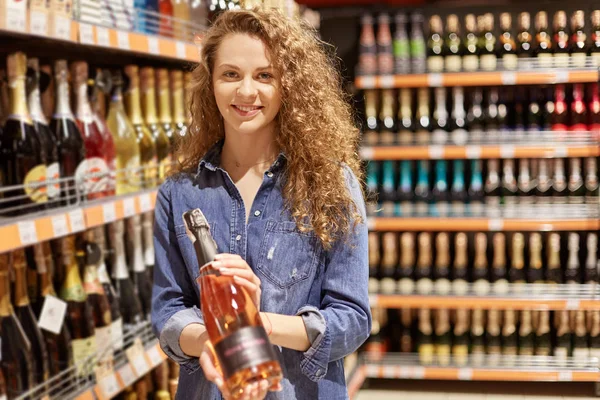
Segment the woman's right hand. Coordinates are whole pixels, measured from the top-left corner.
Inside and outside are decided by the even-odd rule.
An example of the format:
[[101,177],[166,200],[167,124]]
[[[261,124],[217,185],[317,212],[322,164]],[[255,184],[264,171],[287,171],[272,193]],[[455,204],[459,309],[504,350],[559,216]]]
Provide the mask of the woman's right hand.
[[[212,345],[209,341],[206,341],[201,355],[199,359],[200,365],[207,379],[215,384],[221,392],[225,400],[230,400],[234,398],[224,383],[224,378],[214,352]],[[244,393],[237,399],[241,400],[263,400],[268,392],[269,386],[267,379],[259,381],[251,384],[244,389]]]

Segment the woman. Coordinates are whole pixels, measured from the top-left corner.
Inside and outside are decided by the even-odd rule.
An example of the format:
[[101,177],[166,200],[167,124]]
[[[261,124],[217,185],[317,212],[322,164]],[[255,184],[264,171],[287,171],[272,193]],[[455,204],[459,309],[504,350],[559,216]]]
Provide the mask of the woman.
[[177,400],[230,398],[206,342],[207,338],[199,305],[199,289],[195,281],[199,273],[193,247],[186,234],[181,214],[193,208],[200,208],[206,216],[219,249],[216,264],[222,274],[230,275],[248,290],[260,311],[271,340],[281,353],[284,378],[279,392],[267,393],[266,382],[250,385],[243,395],[245,399],[277,398],[282,399],[347,399],[342,359],[357,349],[369,336],[371,321],[368,300],[367,232],[356,148],[358,132],[352,121],[350,109],[344,98],[335,67],[323,51],[313,32],[277,12],[254,10],[224,12],[204,36],[200,63],[195,70],[190,107],[193,119],[189,135],[183,138],[178,151],[182,166],[181,171],[166,181],[159,190],[156,207],[155,240],[156,258],[153,297],[152,323],[164,351],[182,366]]

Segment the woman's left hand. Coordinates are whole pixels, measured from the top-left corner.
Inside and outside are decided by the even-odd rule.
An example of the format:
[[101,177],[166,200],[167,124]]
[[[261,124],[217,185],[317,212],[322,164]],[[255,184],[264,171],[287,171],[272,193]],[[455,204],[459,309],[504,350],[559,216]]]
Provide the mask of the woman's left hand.
[[250,295],[258,310],[260,311],[261,287],[261,281],[254,273],[248,264],[239,255],[224,253],[215,256],[215,262],[213,262],[213,266],[218,269],[222,275],[228,276],[232,276],[235,282],[246,289]]

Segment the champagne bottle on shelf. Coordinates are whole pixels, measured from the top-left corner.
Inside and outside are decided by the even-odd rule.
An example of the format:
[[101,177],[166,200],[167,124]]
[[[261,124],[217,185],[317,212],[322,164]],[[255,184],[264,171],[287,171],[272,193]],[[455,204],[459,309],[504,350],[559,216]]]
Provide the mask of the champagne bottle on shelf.
[[502,331],[501,310],[492,309],[487,311],[487,320],[485,337],[486,347],[486,353],[488,356],[488,361],[490,365],[496,365],[499,363],[502,352]]
[[[372,146],[377,145],[379,140],[379,122],[377,117],[378,99],[378,92],[375,90],[365,90],[365,109],[366,125],[364,133],[364,140],[365,144]],[[163,127],[166,127],[165,123],[163,123]]]
[[530,239],[529,244],[530,255],[529,258],[529,268],[527,274],[527,279],[528,283],[545,283],[544,276],[544,272],[542,269],[542,241],[540,233],[532,233],[529,238]]
[[417,293],[422,295],[431,294],[434,288],[434,285],[432,281],[432,254],[433,250],[432,245],[432,238],[431,233],[423,232],[418,234],[418,245],[419,247],[417,263],[415,271],[416,289]]
[[550,321],[549,323],[550,315],[550,311],[546,310],[542,310],[540,311],[536,311],[537,317],[537,324],[535,332],[535,356],[550,356],[551,354]]
[[73,89],[76,100],[76,123],[84,143],[86,159],[86,169],[83,184],[83,190],[87,195],[88,199],[95,199],[104,197],[109,186],[111,177],[109,169],[105,159],[104,150],[104,137],[94,119],[92,110],[88,96],[88,66],[86,62],[80,61],[71,64],[71,75],[73,79]]
[[153,240],[153,236],[154,212],[149,212],[142,214],[142,227],[143,249],[143,255],[145,267],[150,279],[152,279],[153,275],[154,268],[155,254]]
[[534,50],[534,53],[538,60],[539,67],[545,68],[549,68],[553,66],[553,45],[551,36],[548,29],[548,17],[546,11],[540,11],[536,14],[535,21],[536,34],[535,38],[536,46]]
[[461,216],[466,213],[465,206],[469,197],[465,185],[465,169],[463,160],[455,160],[453,163],[453,176],[450,194],[450,198],[452,205],[452,214],[456,216]]
[[465,309],[457,309],[455,313],[455,320],[453,332],[452,349],[453,362],[458,366],[464,366],[468,364],[469,344],[469,310]]
[[532,132],[536,132],[541,130],[542,109],[540,99],[540,91],[536,88],[532,88],[530,91],[529,100],[529,104],[527,110],[527,118],[526,127],[527,131]]
[[503,314],[502,337],[502,352],[503,356],[507,357],[507,363],[514,364],[515,360],[518,350],[518,335],[516,321],[517,312],[513,310],[504,310]]
[[397,13],[395,16],[395,31],[393,39],[394,72],[397,74],[406,74],[410,73],[411,67],[410,42],[407,32],[407,16],[403,13]]
[[449,129],[451,132],[451,136],[453,144],[461,146],[466,144],[469,139],[469,135],[466,128],[466,113],[464,105],[464,91],[462,87],[453,87],[452,90],[453,104],[454,106],[449,123]]
[[571,61],[573,66],[582,68],[586,66],[587,55],[590,49],[587,38],[585,24],[585,14],[583,10],[578,10],[573,13],[571,20],[572,37],[570,41],[571,45],[570,51],[571,55]]
[[492,13],[487,13],[482,16],[483,25],[482,34],[480,40],[482,41],[480,59],[480,65],[482,70],[491,71],[495,71],[497,65],[496,42],[496,38],[494,34],[494,17]]
[[483,206],[484,196],[482,169],[482,160],[471,160],[471,174],[470,185],[468,191],[468,196],[469,200],[468,209],[471,216],[481,216],[484,210]]
[[417,345],[420,365],[427,366],[433,364],[434,358],[434,349],[433,334],[434,334],[431,321],[431,310],[426,308],[422,308],[418,310],[418,322]]
[[486,139],[491,142],[498,142],[501,138],[499,137],[498,104],[499,97],[497,88],[493,88],[487,89],[486,101],[483,118],[485,126],[486,132]]
[[566,283],[573,284],[578,284],[582,283],[582,272],[580,266],[579,255],[580,243],[580,239],[579,234],[572,232],[568,234],[568,255],[565,272],[565,279]]
[[173,113],[173,122],[175,130],[174,137],[175,142],[174,146],[176,146],[178,141],[187,134],[188,124],[185,115],[185,105],[183,79],[183,72],[179,70],[172,70],[170,73],[170,80],[172,97]]
[[565,68],[569,66],[569,52],[570,48],[569,41],[569,35],[567,31],[567,16],[565,11],[561,10],[555,13],[553,22],[554,34],[553,42],[555,46],[554,51],[554,66]]
[[116,178],[116,194],[120,195],[132,193],[140,190],[140,149],[137,143],[137,137],[135,129],[127,117],[124,106],[122,94],[123,78],[120,71],[114,71],[112,78],[113,82],[107,124],[112,135],[116,151],[116,168],[118,172]]
[[50,376],[48,360],[48,354],[43,335],[37,324],[37,320],[31,307],[27,289],[26,276],[26,272],[27,266],[25,258],[25,253],[23,249],[19,249],[12,253],[12,263],[15,277],[14,288],[14,311],[29,340],[32,350],[36,356],[33,358],[34,380],[36,385],[41,384],[48,380]]
[[397,286],[398,247],[398,238],[396,233],[392,232],[385,232],[382,237],[382,256],[380,266],[380,274],[381,278],[380,283],[380,290],[382,294],[395,294]]
[[554,112],[554,88],[550,86],[542,89],[543,107],[541,108],[541,112],[540,125],[541,129],[545,131],[552,130],[552,115]]
[[9,253],[4,253],[0,255],[0,333],[2,333],[2,341],[1,343],[2,357],[0,364],[7,377],[7,392],[10,399],[15,398],[25,391],[33,388],[35,384],[35,362],[32,351],[32,345],[19,321],[16,316],[11,301],[9,270],[11,262]]
[[548,204],[551,202],[552,188],[553,183],[551,177],[551,173],[549,165],[549,160],[545,159],[540,159],[538,162],[537,186],[535,192],[537,202],[541,204]]
[[591,46],[590,53],[593,60],[595,61],[596,65],[600,65],[600,10],[594,10],[591,15]]
[[1,206],[3,216],[18,215],[38,211],[44,208],[47,201],[47,187],[41,184],[46,178],[47,173],[46,166],[46,149],[42,148],[41,143],[30,116],[27,104],[26,89],[26,75],[27,63],[25,54],[18,52],[8,55],[7,60],[7,76],[9,81],[10,95],[10,104],[7,118],[0,139],[0,171],[2,171],[2,186],[25,185],[23,189],[10,190],[2,194],[10,200]]
[[431,139],[433,144],[444,145],[448,141],[449,123],[449,116],[446,107],[446,88],[440,87],[435,89],[435,109],[433,114],[432,129],[432,134]]
[[600,280],[598,266],[598,237],[597,233],[591,232],[587,234],[586,247],[587,250],[586,255],[585,267],[584,276],[584,283],[591,284],[600,283]]
[[367,215],[378,215],[378,207],[377,203],[378,199],[378,187],[380,168],[379,169],[380,164],[375,161],[371,161],[367,163],[366,170],[366,199]]
[[466,295],[468,291],[468,260],[467,256],[468,248],[467,235],[463,232],[458,232],[455,237],[455,246],[454,263],[452,271],[452,290],[455,295],[460,296]]
[[576,132],[573,135],[585,137],[587,133],[589,118],[585,103],[585,94],[583,84],[573,84],[573,98],[571,104],[571,117],[569,130]]
[[444,56],[443,52],[445,44],[444,45],[442,18],[438,15],[431,15],[429,22],[429,28],[430,34],[427,45],[427,68],[429,73],[443,72],[444,68]]
[[498,294],[504,294],[508,293],[508,285],[506,261],[506,239],[504,233],[497,232],[492,236],[493,252],[493,259],[490,274],[490,279],[493,291]]
[[510,159],[504,159],[502,168],[503,172],[501,189],[502,199],[502,203],[505,204],[507,216],[512,217],[517,210],[516,210],[518,190],[518,186],[515,171],[514,160]]
[[570,324],[573,340],[572,355],[578,365],[584,365],[587,363],[590,356],[590,350],[588,346],[588,332],[586,324],[586,311],[582,310],[570,311]]
[[521,206],[531,206],[534,201],[533,193],[534,195],[535,183],[531,175],[530,170],[530,159],[523,158],[519,160],[519,172],[517,182],[517,200]]
[[587,319],[586,323],[590,338],[590,346],[589,350],[590,356],[596,358],[600,357],[600,310],[587,311]]
[[61,194],[65,205],[72,205],[78,203],[80,196],[84,195],[83,188],[84,178],[88,172],[86,160],[86,148],[82,135],[77,126],[70,104],[69,86],[67,60],[57,60],[54,65],[56,96],[55,111],[52,118],[51,125],[51,129],[57,141],[59,152],[59,158],[60,174],[61,178],[71,178],[61,184]]
[[568,310],[554,311],[554,315],[556,330],[556,343],[554,347],[554,356],[559,362],[562,365],[566,364],[567,359],[571,354],[571,350],[572,334],[571,330]]
[[31,72],[31,77],[27,82],[28,106],[32,121],[40,139],[40,143],[46,155],[46,177],[48,184],[46,187],[46,193],[50,207],[56,204],[60,197],[60,183],[51,181],[60,179],[59,158],[58,149],[56,139],[51,131],[46,117],[43,112],[41,102],[40,91],[47,90],[47,86],[42,89],[42,74],[46,81],[50,81],[50,76],[40,71],[39,62],[37,58],[28,58],[27,65]]
[[450,241],[448,233],[442,232],[436,236],[436,252],[435,265],[433,270],[434,286],[436,294],[442,295],[446,295],[451,291],[450,272]]
[[[599,87],[597,83],[589,84],[591,96],[589,107],[589,131],[596,132],[595,136],[597,139],[600,135],[600,117],[600,94]],[[600,56],[598,60],[600,66]]]
[[378,16],[377,47],[377,58],[378,74],[383,75],[390,75],[394,73],[394,64],[392,44],[392,38],[390,28],[390,19],[389,14],[383,13]]
[[586,191],[585,200],[587,204],[592,204],[597,205],[599,200],[599,189],[597,163],[597,159],[594,157],[589,157],[585,159],[585,185]]
[[415,234],[410,232],[405,232],[401,234],[400,241],[401,252],[400,259],[399,277],[398,288],[400,293],[404,295],[409,295],[414,293],[415,287],[415,282],[413,278],[415,267],[415,253],[416,249],[415,238]]
[[397,130],[396,122],[394,118],[394,93],[392,89],[384,89],[382,92],[382,101],[380,114],[381,128],[379,139],[380,143],[384,145],[395,145],[395,138]]
[[449,199],[447,175],[447,160],[438,160],[435,164],[435,180],[432,192],[435,214],[442,217],[448,216],[449,212]]
[[502,67],[506,70],[516,70],[518,65],[517,50],[517,45],[512,30],[512,18],[510,13],[505,12],[505,13],[500,14],[500,26],[501,30],[500,41],[500,56],[502,60]]
[[444,66],[446,71],[451,72],[459,72],[462,68],[462,63],[463,47],[460,36],[460,26],[458,16],[454,14],[450,14],[447,18],[446,23],[446,32],[444,52]]
[[175,149],[174,140],[175,142],[176,128],[172,119],[171,106],[171,98],[169,76],[168,71],[163,68],[155,70],[156,88],[159,103],[159,121],[165,133],[169,140],[172,155]]
[[560,284],[563,283],[563,279],[561,267],[560,250],[560,235],[557,233],[551,233],[548,238],[547,255],[547,262],[546,281],[550,283]]
[[519,341],[519,348],[518,352],[520,356],[532,356],[534,353],[534,340],[535,334],[533,330],[532,311],[528,310],[523,310],[520,312]]
[[467,14],[465,17],[465,28],[466,34],[464,38],[464,54],[462,60],[462,66],[465,71],[475,71],[479,69],[479,48],[478,43],[479,39],[477,33],[477,22],[474,14]]
[[512,240],[511,253],[511,264],[508,275],[509,275],[509,281],[512,283],[522,284],[526,283],[526,277],[524,257],[525,239],[523,234],[518,232],[513,234]]
[[368,282],[369,293],[378,293],[380,289],[379,268],[381,260],[381,256],[379,234],[378,232],[369,232],[368,236],[369,248],[369,284]]
[[143,169],[141,174],[143,188],[148,189],[156,187],[158,178],[158,169],[156,148],[151,133],[144,123],[142,116],[140,99],[138,66],[133,65],[129,65],[125,67],[125,73],[129,80],[129,86],[125,95],[127,114],[132,125],[136,133],[137,143],[139,147],[140,162]]
[[486,207],[486,211],[489,216],[494,216],[500,213],[500,209],[502,185],[499,173],[499,160],[495,159],[489,159],[487,165],[487,175],[484,188]]
[[365,345],[365,349],[370,358],[377,360],[382,358],[387,351],[387,339],[383,333],[384,329],[387,324],[387,310],[382,308],[372,308],[372,326],[369,338]]
[[[398,112],[398,137],[397,142],[402,145],[408,145],[413,144],[414,134],[416,127],[412,118],[412,103],[411,88],[400,88],[399,101],[400,104]],[[369,104],[373,107],[369,110],[366,106],[367,114],[367,124],[369,129],[373,130],[377,129],[374,126],[375,121],[371,120],[369,125],[369,116],[375,115],[376,111],[373,109],[376,99],[372,98]],[[365,98],[370,93],[373,98],[375,96],[372,91],[365,91]]]
[[422,14],[417,12],[411,13],[410,51],[411,65],[412,73],[426,73],[427,54],[426,45],[423,29],[424,18]]
[[531,18],[529,12],[520,12],[518,18],[519,22],[518,27],[518,32],[517,36],[518,44],[517,54],[520,60],[521,58],[520,65],[523,69],[527,69],[531,68],[531,62],[526,61],[534,56],[533,49],[533,37],[530,32],[531,24]]
[[484,364],[485,358],[485,310],[478,308],[472,310],[472,316],[470,334],[470,347],[471,363],[475,366],[480,366]]
[[[200,210],[196,209],[185,212],[183,217],[190,240],[194,243],[200,275],[198,280],[202,287],[200,303],[209,338],[214,347],[217,358],[222,368],[225,382],[232,393],[237,393],[250,383],[258,379],[267,379],[271,387],[277,386],[282,378],[282,372],[274,349],[269,340],[256,307],[244,288],[237,285],[231,277],[221,275],[211,266],[218,249],[211,235],[208,223]],[[249,347],[249,343],[257,343]],[[246,342],[246,347],[240,344]]]
[[434,314],[435,330],[435,353],[437,361],[437,364],[443,367],[450,365],[450,360],[452,340],[452,333],[450,325],[450,317],[448,309],[436,309]]
[[377,51],[375,35],[373,25],[373,17],[369,14],[364,14],[361,19],[361,33],[359,41],[359,74],[366,75],[375,75],[377,72],[377,56],[376,58]]
[[468,130],[469,128],[469,141],[474,144],[480,144],[484,138],[484,132],[483,127],[484,123],[483,114],[483,96],[481,88],[474,88],[471,92],[471,103],[466,115]]
[[475,252],[473,264],[472,277],[474,283],[473,286],[474,292],[479,296],[486,296],[490,291],[490,286],[487,256],[487,237],[485,233],[479,232],[475,234]]
[[400,345],[400,352],[405,353],[412,353],[414,347],[412,331],[413,329],[413,314],[411,308],[404,308],[399,311],[401,324]]
[[554,98],[554,107],[553,112],[551,116],[552,124],[552,131],[564,131],[568,130],[568,113],[566,100],[565,85],[556,85],[555,89]]
[[428,88],[418,88],[418,105],[416,115],[416,127],[415,138],[417,144],[426,145],[430,144],[431,136],[430,129],[429,96],[429,92]]
[[402,160],[400,163],[400,180],[398,190],[398,198],[400,210],[399,214],[404,217],[412,216],[414,212],[414,204],[415,194],[413,190],[412,162],[408,160]]
[[429,176],[430,162],[427,160],[419,160],[417,163],[417,182],[415,188],[415,198],[416,202],[415,207],[416,214],[420,216],[425,216],[429,214],[430,205],[433,199],[433,196],[429,186]]
[[567,177],[566,177],[564,165],[564,159],[558,158],[554,160],[554,175],[552,181],[552,187],[553,203],[558,204],[567,204],[568,188]]

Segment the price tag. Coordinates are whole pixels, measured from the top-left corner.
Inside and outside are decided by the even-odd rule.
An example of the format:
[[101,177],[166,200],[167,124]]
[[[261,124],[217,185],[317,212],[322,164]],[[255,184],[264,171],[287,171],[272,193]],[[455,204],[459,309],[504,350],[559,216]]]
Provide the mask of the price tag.
[[360,87],[364,88],[365,89],[370,89],[375,88],[376,81],[374,76],[364,76],[362,77],[361,78],[361,83]]
[[562,146],[559,146],[554,149],[554,157],[559,158],[566,158],[568,154],[567,148]]
[[148,211],[152,210],[152,205],[149,194],[144,194],[139,197],[140,205],[140,209],[142,213],[148,212]]
[[35,35],[46,36],[48,35],[48,14],[44,12],[35,11],[31,10],[30,13],[30,32]]
[[129,33],[124,31],[117,31],[118,47],[123,50],[130,50],[129,35]]
[[125,387],[131,386],[136,380],[136,376],[133,371],[131,365],[128,363],[121,367],[118,371],[118,373]]
[[393,88],[395,83],[394,76],[390,75],[384,75],[386,76],[381,76],[379,79],[380,87],[385,88]]
[[411,377],[411,372],[409,367],[400,367],[399,376],[400,379],[410,379]]
[[117,395],[120,392],[121,388],[117,380],[116,374],[112,373],[112,374],[107,375],[102,378],[97,382],[101,390],[104,397],[110,399]]
[[369,160],[373,159],[374,153],[374,151],[372,147],[364,147],[360,148],[359,152],[361,159],[365,160]]
[[503,230],[504,226],[504,221],[501,219],[490,219],[488,222],[488,230],[491,231],[499,231]]
[[123,202],[124,211],[124,215],[126,218],[135,215],[136,213],[135,203],[134,198],[126,198]]
[[54,234],[55,237],[59,237],[67,235],[69,233],[66,216],[65,214],[63,214],[52,217],[52,223]]
[[95,43],[94,39],[93,26],[88,24],[83,23],[79,23],[79,39],[81,44],[92,45],[96,44]]
[[423,367],[412,367],[412,375],[413,379],[424,379],[425,377],[425,368]]
[[558,381],[565,382],[569,382],[573,381],[573,376],[572,371],[559,371],[558,377]]
[[383,366],[383,370],[382,372],[383,378],[391,379],[395,379],[397,377],[396,372],[396,368],[393,366]]
[[134,340],[134,344],[126,350],[126,355],[128,359],[130,364],[138,377],[144,376],[150,369],[150,366],[147,361],[145,355],[145,351],[142,343],[139,337]]
[[154,346],[146,352],[147,355],[150,361],[151,365],[151,367],[155,367],[160,364],[162,363],[163,359],[160,353],[158,346]]
[[469,381],[472,380],[473,376],[473,370],[469,368],[460,368],[458,371],[458,379],[461,380],[465,380]]
[[374,218],[367,218],[367,227],[369,231],[374,230],[376,225],[376,219]]
[[160,54],[158,38],[149,35],[148,40],[148,50],[150,54],[158,55]]
[[565,306],[567,310],[579,310],[580,308],[580,301],[577,299],[567,299],[566,304],[566,306]]
[[70,223],[71,231],[73,233],[79,232],[85,230],[86,226],[82,209],[75,209],[77,210],[70,211],[68,214],[69,219]]
[[177,58],[182,59],[186,59],[186,48],[185,43],[181,42],[176,42],[176,54]]
[[35,221],[29,220],[31,221],[26,221],[18,222],[18,228],[20,240],[22,245],[28,245],[33,244],[38,242],[36,226],[35,225]]
[[369,295],[369,303],[371,307],[376,307],[378,303],[378,295]]
[[54,25],[55,29],[54,36],[59,39],[67,40],[71,40],[71,18],[66,18],[55,14],[54,19]]
[[429,87],[441,87],[443,82],[443,75],[439,73],[429,73],[427,77]]
[[22,1],[8,0],[4,6],[3,14],[5,15],[6,28],[11,31],[26,32],[26,21],[27,13],[26,6],[27,2]]
[[466,147],[466,155],[467,159],[480,159],[481,157],[481,146],[469,145],[467,146]]
[[516,73],[514,72],[502,72],[501,75],[501,80],[503,85],[515,85],[516,83]]
[[99,46],[110,47],[110,45],[109,32],[107,28],[96,26],[96,33],[97,43]]
[[570,75],[568,70],[560,70],[555,72],[555,82],[553,83],[565,83],[569,82]]
[[112,222],[116,220],[116,211],[114,202],[109,202],[111,203],[104,204],[103,207],[103,213],[104,223],[108,223]]
[[514,145],[501,145],[500,148],[500,154],[501,158],[514,158],[515,150],[515,149]]
[[62,328],[67,308],[67,303],[64,301],[52,295],[46,295],[38,323],[39,327],[55,334],[59,334]]
[[366,375],[369,377],[375,378],[379,378],[379,366],[377,365],[367,365],[366,371]]
[[440,145],[431,145],[433,146],[428,146],[428,148],[429,158],[432,159],[437,160],[442,158],[444,154],[444,147]]

